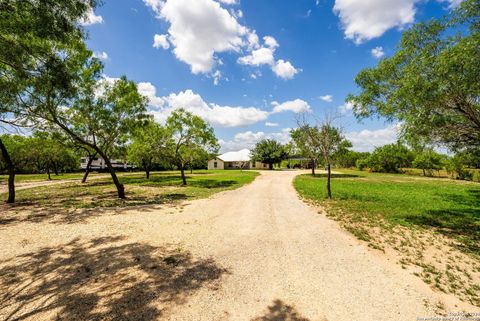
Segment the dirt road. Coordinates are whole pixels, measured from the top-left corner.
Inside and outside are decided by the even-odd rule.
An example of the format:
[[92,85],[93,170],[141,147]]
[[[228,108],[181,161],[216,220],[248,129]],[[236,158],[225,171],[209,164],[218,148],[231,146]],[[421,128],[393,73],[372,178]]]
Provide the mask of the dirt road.
[[[30,278],[39,278],[38,271],[48,270],[48,276],[38,289],[33,289],[27,304],[19,298],[9,299],[9,308],[0,311],[0,319],[6,315],[42,320],[59,317],[65,320],[75,319],[72,315],[84,320],[92,319],[149,320],[196,320],[333,321],[416,320],[420,317],[433,317],[439,308],[474,311],[472,307],[433,291],[420,280],[361,244],[316,210],[300,201],[291,183],[297,172],[265,172],[251,184],[237,190],[220,193],[208,199],[195,201],[179,209],[161,208],[139,210],[92,217],[88,221],[75,224],[45,224],[39,232],[38,223],[20,223],[0,230],[0,278],[13,270],[15,265]],[[84,289],[76,283],[58,283],[58,278],[76,279],[80,272],[67,269],[56,261],[52,263],[54,251],[62,251],[59,255],[70,264],[76,260],[88,264],[89,280],[96,280]],[[189,255],[175,260],[177,253],[162,260],[174,266],[174,272],[159,271],[165,264],[157,260],[158,248],[171,244],[180,252],[188,251]],[[55,304],[48,308],[38,309],[44,302],[42,292],[61,295],[63,299],[51,299]],[[39,249],[50,249],[46,258],[31,262],[28,253],[38,253]],[[113,252],[104,239],[122,236],[122,247],[116,246]],[[18,235],[35,234],[35,242],[24,244],[19,254],[18,248],[24,237]],[[93,241],[87,244],[81,240],[93,240],[102,236],[102,251],[96,249],[97,243]],[[26,262],[11,263],[16,260],[11,254],[14,249]],[[85,301],[94,302],[92,307],[78,310]],[[110,280],[102,271],[117,275],[116,280]],[[115,268],[124,257],[126,262],[118,272]],[[32,265],[35,272],[28,274],[28,264]],[[31,287],[29,279],[24,279],[25,287]],[[133,249],[126,254],[125,249],[133,244]],[[79,293],[88,293],[88,301]],[[66,297],[77,301],[61,301]],[[56,273],[60,274],[57,279],[50,277]],[[21,277],[16,273],[17,283]]]

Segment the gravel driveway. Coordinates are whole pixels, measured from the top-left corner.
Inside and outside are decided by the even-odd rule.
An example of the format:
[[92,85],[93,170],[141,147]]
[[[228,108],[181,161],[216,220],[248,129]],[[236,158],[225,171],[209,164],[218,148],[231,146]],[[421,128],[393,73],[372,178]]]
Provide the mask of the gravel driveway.
[[[237,190],[219,193],[208,199],[194,201],[180,208],[161,208],[137,210],[93,217],[87,222],[75,224],[45,224],[40,232],[37,223],[20,223],[0,230],[0,259],[12,258],[13,251],[18,255],[34,252],[40,248],[101,236],[122,236],[133,242],[154,247],[173,244],[180,249],[187,249],[196,258],[212,261],[223,270],[214,286],[188,286],[188,297],[163,299],[159,290],[147,297],[150,316],[125,320],[189,320],[322,321],[360,321],[415,320],[419,317],[433,317],[440,306],[458,311],[464,309],[471,312],[475,310],[451,297],[433,291],[420,280],[384,258],[377,252],[368,248],[339,228],[337,224],[300,200],[291,183],[297,171],[264,171],[254,182]],[[156,287],[162,278],[161,273],[142,282],[145,293],[151,286]],[[62,304],[57,304],[58,309],[39,315],[33,314],[38,321],[61,314]],[[35,235],[35,242],[18,246],[22,240],[21,233]],[[121,256],[117,253],[110,258],[103,256],[107,260],[118,260]],[[212,275],[205,273],[197,282],[202,282]],[[185,286],[181,281],[173,287]],[[90,267],[94,277],[96,268]],[[196,273],[192,267],[188,273]],[[58,286],[51,287],[58,292]]]

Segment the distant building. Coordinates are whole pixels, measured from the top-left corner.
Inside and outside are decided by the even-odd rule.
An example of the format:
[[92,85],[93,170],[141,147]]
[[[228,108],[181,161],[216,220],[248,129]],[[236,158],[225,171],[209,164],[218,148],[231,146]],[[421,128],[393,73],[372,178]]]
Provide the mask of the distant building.
[[251,152],[247,148],[242,150],[233,152],[228,152],[208,161],[208,169],[210,170],[221,169],[219,170],[234,169],[268,169],[268,165],[260,162],[256,162],[252,161],[251,156]]
[[[103,158],[99,157],[94,157],[92,160],[90,167],[90,170],[103,170],[107,169],[106,163],[105,162]],[[112,167],[116,169],[129,170],[134,168],[134,166],[125,162],[121,160],[116,159],[112,159],[111,161]],[[89,159],[89,157],[82,157],[80,161],[80,168],[82,169],[86,169]]]

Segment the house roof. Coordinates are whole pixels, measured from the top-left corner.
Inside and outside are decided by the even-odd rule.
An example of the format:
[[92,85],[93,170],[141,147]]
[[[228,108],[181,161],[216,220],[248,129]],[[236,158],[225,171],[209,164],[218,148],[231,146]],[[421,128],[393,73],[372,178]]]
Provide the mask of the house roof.
[[241,149],[243,150],[237,151],[228,152],[217,157],[219,159],[220,159],[225,162],[245,161],[250,161],[251,157],[251,153],[250,150],[246,149]]

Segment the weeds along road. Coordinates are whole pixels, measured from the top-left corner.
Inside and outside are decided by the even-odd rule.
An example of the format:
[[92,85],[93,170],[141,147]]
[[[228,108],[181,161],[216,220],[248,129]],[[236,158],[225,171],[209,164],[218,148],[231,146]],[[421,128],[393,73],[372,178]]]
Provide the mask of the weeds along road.
[[[30,320],[79,319],[104,319],[127,320],[227,320],[360,321],[415,320],[436,315],[439,306],[445,307],[446,311],[479,311],[453,298],[433,291],[419,279],[383,258],[379,253],[369,249],[344,231],[335,223],[299,199],[291,181],[299,171],[263,171],[254,182],[239,189],[219,193],[207,199],[188,202],[180,207],[159,206],[145,207],[121,211],[101,212],[82,221],[62,224],[57,223],[21,222],[0,226],[0,282],[4,278],[3,289],[8,290],[17,283],[25,284],[21,294],[9,296],[0,310],[0,318],[7,316]],[[173,258],[166,261],[158,249],[167,247],[174,248]],[[37,287],[33,286],[41,277],[41,273],[47,275]],[[76,267],[67,269],[63,260]],[[92,304],[83,310],[79,308],[87,302]],[[11,282],[6,279],[10,274],[16,277]],[[89,301],[81,295],[88,295]]]

